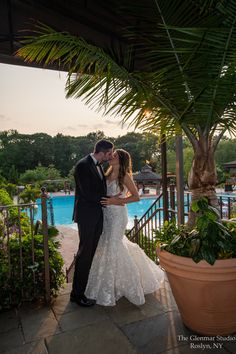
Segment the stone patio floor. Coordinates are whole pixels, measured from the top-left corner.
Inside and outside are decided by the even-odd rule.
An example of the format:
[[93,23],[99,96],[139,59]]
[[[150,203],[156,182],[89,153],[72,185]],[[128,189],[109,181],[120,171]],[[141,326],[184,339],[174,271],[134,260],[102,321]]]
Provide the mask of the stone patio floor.
[[[105,307],[97,305],[91,308],[83,308],[69,302],[69,296],[71,289],[71,284],[66,284],[56,299],[48,306],[25,303],[19,308],[0,314],[0,354],[138,354],[157,354],[161,353],[174,354],[203,353],[219,354],[236,353],[236,340],[216,341],[201,339],[183,325],[181,318],[169,287],[167,279],[162,287],[157,293],[146,295],[146,303],[141,306],[135,306],[124,298],[120,299],[115,307]],[[65,262],[65,267],[69,266],[78,248],[78,231],[60,225],[59,229],[60,233],[58,237],[61,243],[60,250]]]
[[204,348],[204,353],[221,354],[236,353],[236,341],[229,340],[225,342],[201,340],[192,332],[183,325],[167,281],[157,293],[146,295],[146,303],[141,306],[135,306],[122,297],[115,307],[104,307],[97,305],[91,308],[84,308],[69,302],[69,295],[71,288],[71,284],[67,284],[56,299],[49,306],[26,303],[17,309],[0,314],[0,354],[6,354],[110,354],[156,354],[160,353],[175,354],[202,353]]

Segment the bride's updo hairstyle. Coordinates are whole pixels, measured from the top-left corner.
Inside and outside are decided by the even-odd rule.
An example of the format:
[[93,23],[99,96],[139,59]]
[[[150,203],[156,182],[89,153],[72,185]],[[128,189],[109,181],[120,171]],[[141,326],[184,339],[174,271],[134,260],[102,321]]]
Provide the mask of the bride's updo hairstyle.
[[[124,187],[124,178],[126,173],[128,173],[131,177],[132,175],[132,162],[130,154],[126,151],[122,149],[117,149],[114,151],[118,154],[119,160],[119,167],[118,184],[120,188],[121,191],[123,191]],[[106,175],[108,176],[111,174],[112,170],[112,166],[110,166],[107,171]]]

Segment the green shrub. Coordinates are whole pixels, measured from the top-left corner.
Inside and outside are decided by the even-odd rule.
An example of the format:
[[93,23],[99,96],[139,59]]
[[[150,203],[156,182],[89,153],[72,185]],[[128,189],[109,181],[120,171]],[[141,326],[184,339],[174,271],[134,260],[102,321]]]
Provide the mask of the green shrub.
[[[0,189],[0,205],[6,206],[7,205],[13,205],[13,201],[9,194],[4,188]],[[11,208],[10,206],[9,211],[9,216],[8,214],[10,224],[12,224],[17,218],[18,213],[17,208],[13,207]],[[0,211],[1,213],[1,208]]]
[[38,197],[39,199],[41,192],[39,188],[32,187],[31,185],[27,185],[25,189],[19,195],[20,199],[24,202],[22,203],[28,203],[35,202]]
[[5,188],[1,188],[0,191],[0,205],[9,205],[13,204],[13,201],[9,194],[6,190]]
[[17,191],[17,186],[15,184],[11,183],[0,183],[0,188],[6,190],[10,197],[12,198],[16,195]]
[[[6,247],[3,242],[0,246],[0,286],[1,290],[0,297],[0,310],[10,306],[10,304],[19,304],[23,299],[32,300],[40,299],[44,297],[44,264],[43,241],[43,235],[35,235],[33,239],[34,241],[34,263],[32,259],[32,238],[29,234],[22,237],[22,250],[23,274],[21,280],[20,251],[19,235],[12,234],[9,241],[11,266],[8,265],[7,253],[5,249]],[[50,273],[51,295],[55,295],[64,282],[63,263],[62,257],[58,250],[59,243],[49,238],[49,257]],[[24,298],[22,298],[22,294],[24,294]]]

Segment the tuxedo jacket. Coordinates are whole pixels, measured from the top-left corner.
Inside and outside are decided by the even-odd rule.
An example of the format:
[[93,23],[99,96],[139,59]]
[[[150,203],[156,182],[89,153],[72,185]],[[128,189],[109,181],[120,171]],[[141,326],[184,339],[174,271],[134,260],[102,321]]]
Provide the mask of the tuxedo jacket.
[[101,213],[102,206],[100,202],[102,197],[106,196],[107,190],[105,177],[102,170],[102,179],[95,164],[91,156],[89,155],[79,160],[75,167],[74,175],[75,181],[75,197],[73,217],[73,221],[79,223],[83,217],[83,221],[91,221],[92,218]]

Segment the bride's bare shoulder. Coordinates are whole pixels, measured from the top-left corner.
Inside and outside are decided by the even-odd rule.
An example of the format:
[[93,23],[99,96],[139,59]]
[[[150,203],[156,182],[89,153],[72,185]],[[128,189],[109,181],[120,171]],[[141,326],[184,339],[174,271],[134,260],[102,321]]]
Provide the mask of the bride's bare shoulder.
[[126,184],[129,183],[127,184],[133,183],[131,184],[135,183],[133,181],[132,175],[131,177],[127,172],[124,177],[124,183]]

